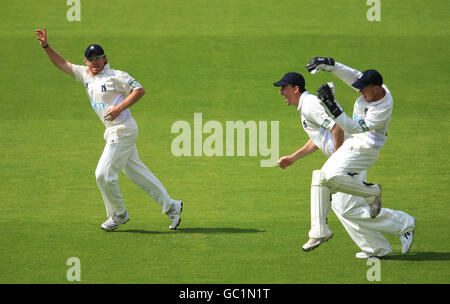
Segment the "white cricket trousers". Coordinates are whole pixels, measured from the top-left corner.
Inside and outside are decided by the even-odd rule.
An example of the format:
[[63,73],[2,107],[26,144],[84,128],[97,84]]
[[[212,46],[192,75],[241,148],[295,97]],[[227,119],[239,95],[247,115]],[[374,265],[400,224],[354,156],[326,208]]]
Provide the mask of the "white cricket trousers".
[[134,119],[131,117],[124,121],[107,127],[104,137],[106,141],[106,145],[98,163],[95,173],[97,183],[104,201],[108,218],[114,215],[120,215],[126,211],[123,198],[118,185],[118,176],[121,171],[134,183],[147,193],[151,197],[162,207],[162,213],[167,213],[174,202],[162,184],[152,173],[139,158],[136,146],[136,142],[138,134],[138,129]]
[[[386,208],[382,208],[380,214],[375,218],[370,218],[370,208],[366,198],[356,196],[340,192],[333,195],[331,205],[336,215],[348,233],[351,238],[360,249],[369,255],[382,256],[392,252],[389,242],[382,234],[383,233],[400,237],[405,232],[411,230],[414,226],[414,218],[405,212]],[[367,170],[358,174],[357,178],[362,182],[366,177]]]
[[342,192],[358,196],[367,197],[380,196],[380,188],[376,185],[364,183],[364,180],[359,179],[357,175],[364,171],[368,170],[377,160],[379,155],[379,149],[371,148],[365,148],[357,147],[352,144],[352,139],[347,139],[339,149],[329,157],[321,169],[323,178],[323,184],[330,189],[331,193]]

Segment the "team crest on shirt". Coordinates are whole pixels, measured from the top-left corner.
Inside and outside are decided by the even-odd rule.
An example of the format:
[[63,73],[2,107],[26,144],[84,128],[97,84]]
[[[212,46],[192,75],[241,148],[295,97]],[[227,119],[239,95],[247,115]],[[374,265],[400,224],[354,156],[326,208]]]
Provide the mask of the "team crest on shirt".
[[106,84],[102,84],[104,85],[101,85],[101,90],[102,92],[106,92],[107,91],[106,86]]
[[140,84],[135,80],[134,79],[128,84],[133,88],[134,88],[138,86]]

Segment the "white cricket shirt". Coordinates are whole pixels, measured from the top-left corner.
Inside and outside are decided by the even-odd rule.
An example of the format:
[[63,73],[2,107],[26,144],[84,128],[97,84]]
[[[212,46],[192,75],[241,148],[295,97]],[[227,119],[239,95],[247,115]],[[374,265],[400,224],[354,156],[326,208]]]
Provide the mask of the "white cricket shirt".
[[106,64],[104,68],[101,72],[94,76],[88,71],[88,67],[79,65],[72,64],[72,70],[77,81],[78,81],[84,84],[86,92],[90,100],[93,109],[106,127],[120,123],[131,117],[130,109],[124,109],[115,120],[111,122],[104,119],[104,115],[110,107],[119,105],[131,92],[134,89],[143,88],[139,83],[127,73],[119,70],[110,69],[109,64]]
[[[387,87],[383,84],[382,86],[386,92],[385,96],[380,100],[373,102],[366,102],[362,95],[355,101],[353,112],[353,119],[349,117],[344,113],[335,119],[335,122],[347,133],[351,134],[350,140],[353,147],[360,148],[370,148],[381,149],[385,143],[387,138],[387,132],[391,119],[393,108],[393,99],[391,94]],[[348,67],[340,63],[336,62],[335,67],[332,72],[338,77],[349,85],[355,82],[362,73],[354,69]],[[358,90],[352,87],[353,89]]]
[[318,148],[324,153],[327,158],[331,156],[334,152],[334,140],[331,131],[335,124],[335,123],[327,114],[320,104],[320,100],[314,95],[310,94],[305,90],[300,97],[299,104],[297,110],[300,116],[303,128],[309,137]]

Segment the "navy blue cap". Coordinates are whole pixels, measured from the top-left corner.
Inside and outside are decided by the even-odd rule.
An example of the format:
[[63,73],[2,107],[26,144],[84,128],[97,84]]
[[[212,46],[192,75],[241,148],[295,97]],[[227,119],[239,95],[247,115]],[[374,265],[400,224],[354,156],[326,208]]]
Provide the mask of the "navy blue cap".
[[88,58],[91,53],[93,53],[99,55],[103,55],[104,53],[104,52],[103,48],[99,45],[95,44],[92,44],[88,46],[85,51],[85,58]]
[[353,87],[358,89],[362,89],[369,85],[376,85],[381,86],[383,83],[383,79],[381,75],[378,71],[374,70],[367,70],[362,73],[362,74],[352,85]]
[[273,85],[278,87],[283,86],[289,84],[296,86],[300,86],[299,87],[301,91],[305,91],[305,82],[304,78],[301,74],[294,72],[290,72],[286,74],[285,74],[281,80],[277,82],[273,83]]

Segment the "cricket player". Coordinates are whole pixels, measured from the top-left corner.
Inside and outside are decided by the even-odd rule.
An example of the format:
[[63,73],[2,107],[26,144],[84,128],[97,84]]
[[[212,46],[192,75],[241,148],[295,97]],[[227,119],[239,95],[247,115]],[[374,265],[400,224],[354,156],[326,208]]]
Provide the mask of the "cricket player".
[[97,166],[95,173],[97,182],[106,207],[107,219],[100,227],[106,231],[112,231],[129,220],[129,215],[125,207],[118,183],[118,175],[121,170],[133,182],[142,189],[160,205],[163,213],[168,215],[171,222],[169,229],[173,230],[177,228],[181,220],[180,216],[183,206],[182,201],[172,199],[162,184],[152,173],[139,158],[136,146],[136,142],[138,134],[138,128],[129,108],[144,96],[145,92],[143,86],[127,73],[122,71],[111,69],[108,63],[107,58],[102,47],[95,44],[88,46],[84,54],[85,66],[72,64],[66,60],[48,44],[47,39],[46,29],[35,31],[40,44],[52,63],[62,71],[75,77],[75,79],[83,84],[90,101],[92,107],[105,127],[104,137],[106,144]]
[[[347,116],[335,98],[333,84],[327,83],[321,86],[317,91],[317,95],[324,109],[343,130],[350,136],[338,151],[330,157],[321,169],[321,189],[334,193],[338,191],[367,198],[372,211],[370,215],[373,219],[378,216],[382,209],[381,188],[379,184],[366,183],[362,177],[358,176],[372,166],[378,158],[380,150],[386,142],[388,127],[390,123],[393,106],[393,98],[388,88],[383,82],[382,75],[377,71],[372,69],[361,72],[338,62],[330,57],[313,57],[305,67],[310,73],[315,74],[320,71],[327,71],[331,72],[355,90],[359,91],[361,95],[355,102],[352,118]],[[414,238],[415,219],[410,216],[410,226],[401,236],[401,240],[404,245],[402,253],[406,253],[411,246]]]
[[387,139],[387,131],[391,118],[393,107],[393,99],[388,89],[383,83],[382,75],[375,70],[368,70],[362,73],[346,66],[328,57],[313,57],[306,67],[310,72],[314,74],[322,70],[331,71],[338,77],[354,89],[360,91],[361,95],[357,100],[354,107],[353,118],[348,117],[334,97],[334,84],[326,83],[318,89],[317,94],[325,110],[330,116],[346,133],[351,135],[348,141],[343,145],[342,149],[326,162],[322,168],[323,185],[334,193],[338,191],[365,197],[372,197],[371,204],[376,212],[371,215],[375,218],[381,210],[382,206],[380,185],[363,182],[355,176],[371,167],[378,160],[379,152]]
[[[303,251],[313,250],[333,236],[327,224],[327,217],[331,208],[336,214],[353,240],[363,251],[356,254],[357,258],[366,258],[374,256],[380,257],[392,252],[389,242],[379,232],[383,232],[398,235],[402,243],[402,252],[406,253],[412,245],[412,237],[409,242],[403,242],[408,238],[404,235],[410,228],[415,219],[403,212],[384,208],[381,213],[376,219],[372,219],[370,215],[371,211],[367,199],[344,193],[336,193],[332,195],[332,202],[329,198],[332,192],[324,192],[321,186],[321,170],[314,170],[312,175],[311,192],[311,228],[309,232],[309,241],[302,246]],[[348,136],[328,115],[320,105],[317,97],[306,92],[304,77],[297,73],[288,73],[279,81],[273,84],[281,88],[279,93],[284,96],[287,105],[295,105],[300,116],[303,128],[310,138],[304,146],[294,153],[288,156],[284,156],[279,159],[278,164],[283,169],[291,165],[296,161],[320,149],[327,158],[337,151]],[[364,179],[366,175],[365,170],[358,177]],[[323,196],[328,196],[328,199],[323,199]]]
[[[304,146],[294,153],[288,156],[281,157],[278,162],[279,166],[284,169],[292,164],[296,161],[320,149],[328,159],[342,144],[344,140],[344,132],[336,125],[319,104],[316,96],[308,93],[305,87],[305,81],[302,75],[294,72],[289,72],[279,81],[274,83],[274,86],[281,87],[279,92],[285,99],[286,105],[295,105],[300,116],[303,128],[308,135],[309,139]],[[319,205],[319,197],[322,193],[316,191],[316,185],[320,182],[318,173],[318,169],[313,172],[311,187],[311,228],[309,232],[309,241],[302,246],[303,251],[309,251],[319,246],[319,245],[333,237],[333,233],[330,230],[327,224],[327,217],[331,209],[331,203]]]

